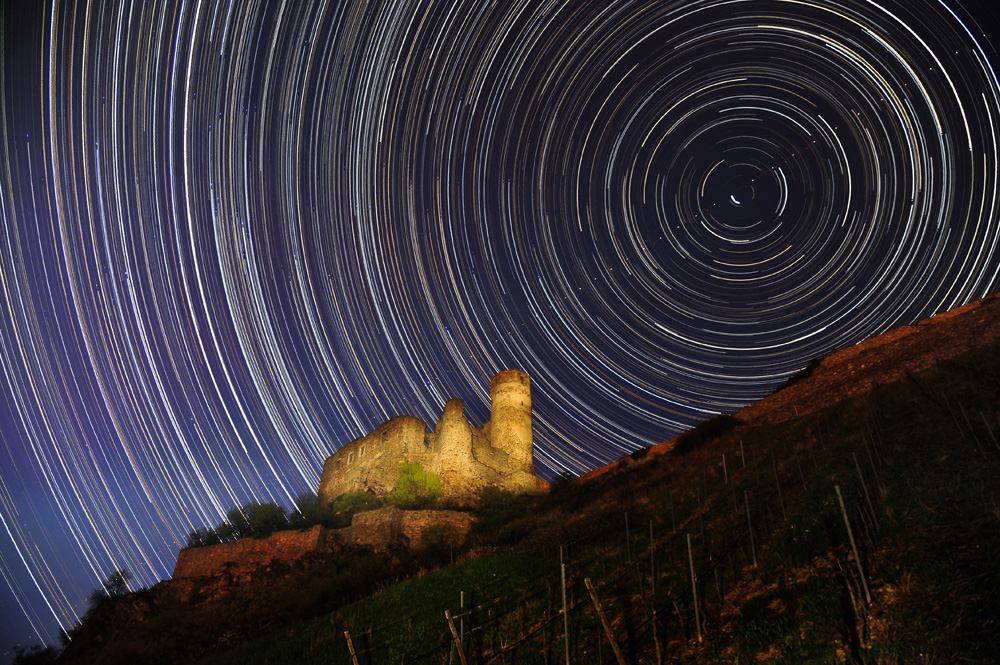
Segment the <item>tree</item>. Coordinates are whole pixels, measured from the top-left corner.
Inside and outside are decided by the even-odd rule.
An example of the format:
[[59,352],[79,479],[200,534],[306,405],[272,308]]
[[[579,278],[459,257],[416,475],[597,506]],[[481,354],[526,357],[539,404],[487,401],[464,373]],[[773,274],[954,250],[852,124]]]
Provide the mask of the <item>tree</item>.
[[333,511],[329,502],[321,504],[316,493],[312,491],[305,491],[298,495],[295,502],[295,512],[289,517],[289,521],[294,528],[308,528],[320,524],[327,527],[336,527]]
[[242,506],[234,508],[227,512],[225,520],[216,527],[214,531],[221,542],[232,541],[247,537],[262,537],[274,532],[289,528],[289,521],[285,508],[274,502],[261,503],[249,502]]
[[330,516],[329,522],[324,522],[325,525],[335,528],[342,528],[350,525],[353,517],[356,513],[376,509],[382,505],[382,501],[377,497],[366,492],[358,491],[352,491],[340,495],[331,502],[328,512]]
[[188,534],[185,548],[198,547],[217,544],[221,541],[215,529],[202,527],[194,529]]
[[250,519],[253,503],[248,503],[243,506],[235,507],[228,511],[224,520],[216,529],[223,541],[231,541],[246,537],[250,535]]
[[12,665],[41,665],[51,663],[55,663],[59,655],[59,649],[49,645],[43,646],[38,644],[27,646],[15,645],[13,648],[14,657],[12,661]]
[[109,598],[117,598],[125,595],[129,592],[128,583],[132,576],[130,572],[126,569],[118,569],[101,582],[101,586],[92,590],[88,597],[88,603],[91,609],[95,608]]
[[285,507],[273,502],[248,504],[243,508],[247,514],[249,531],[249,535],[259,538],[287,528],[289,523]]

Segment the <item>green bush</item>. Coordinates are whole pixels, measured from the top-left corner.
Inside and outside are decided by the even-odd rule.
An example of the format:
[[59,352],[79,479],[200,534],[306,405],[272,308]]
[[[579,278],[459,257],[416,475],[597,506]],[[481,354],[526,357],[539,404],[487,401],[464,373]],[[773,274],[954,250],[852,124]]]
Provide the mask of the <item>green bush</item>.
[[275,532],[290,528],[291,524],[285,508],[277,503],[271,502],[263,503],[249,502],[241,506],[232,508],[227,513],[225,519],[214,528],[195,528],[187,536],[185,548],[212,545],[224,542],[229,542],[250,536],[260,538]]
[[396,488],[386,497],[387,502],[404,509],[416,509],[426,507],[444,495],[442,490],[439,478],[436,474],[426,472],[419,463],[413,463],[403,462],[400,468],[399,477]]
[[329,505],[323,506],[319,501],[317,495],[314,491],[306,491],[301,493],[296,497],[294,510],[289,517],[289,522],[293,528],[306,529],[319,524],[329,527],[334,526]]
[[288,527],[288,520],[285,508],[273,502],[262,503],[248,502],[242,506],[234,508],[227,513],[225,521],[219,524],[215,530],[221,541],[229,541],[251,536],[260,538]]

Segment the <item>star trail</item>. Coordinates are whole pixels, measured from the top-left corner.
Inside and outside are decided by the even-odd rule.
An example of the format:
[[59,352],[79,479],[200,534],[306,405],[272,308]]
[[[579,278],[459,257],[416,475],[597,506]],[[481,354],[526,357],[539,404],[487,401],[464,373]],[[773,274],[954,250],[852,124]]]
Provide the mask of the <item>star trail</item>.
[[544,477],[580,473],[762,397],[818,356],[996,291],[1000,272],[1000,97],[986,13],[940,0],[763,0],[476,2],[375,1],[205,2],[8,3],[2,11],[0,322],[3,398],[0,470],[0,568],[7,641],[49,641],[79,620],[87,592],[112,570],[127,567],[141,586],[168,576],[185,535],[248,500],[290,502],[316,485],[325,456],[394,415],[411,414],[434,423],[449,397],[463,397],[474,426],[488,420],[488,379],[501,369],[519,368],[532,375],[537,468]]

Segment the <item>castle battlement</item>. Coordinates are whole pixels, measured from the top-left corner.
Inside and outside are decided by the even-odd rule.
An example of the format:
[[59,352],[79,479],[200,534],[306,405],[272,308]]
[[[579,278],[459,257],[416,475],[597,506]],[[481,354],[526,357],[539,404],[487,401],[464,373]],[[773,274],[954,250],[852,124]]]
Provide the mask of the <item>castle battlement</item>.
[[419,463],[424,471],[438,475],[445,496],[460,499],[473,498],[486,487],[493,486],[516,492],[535,492],[545,488],[545,483],[534,475],[530,377],[519,369],[499,372],[491,381],[491,420],[477,429],[464,417],[464,402],[459,399],[448,400],[433,431],[420,419],[410,416],[398,416],[384,423],[368,434],[344,445],[325,461],[318,494],[320,502],[327,502],[348,491],[366,491],[382,497],[392,491],[398,482],[400,468],[403,463]]

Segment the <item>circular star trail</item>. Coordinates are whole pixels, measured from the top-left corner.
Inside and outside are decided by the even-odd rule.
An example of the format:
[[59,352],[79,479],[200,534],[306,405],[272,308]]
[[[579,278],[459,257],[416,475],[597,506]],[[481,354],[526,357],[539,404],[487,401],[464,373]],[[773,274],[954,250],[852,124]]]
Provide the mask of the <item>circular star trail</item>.
[[3,577],[11,597],[41,640],[77,621],[86,592],[110,570],[126,567],[145,585],[169,574],[183,535],[250,499],[285,503],[316,485],[322,462],[334,449],[399,413],[435,422],[447,397],[463,397],[475,426],[488,419],[488,379],[500,369],[521,368],[533,377],[537,466],[542,474],[579,473],[765,395],[815,357],[990,293],[998,287],[998,140],[1000,98],[988,36],[964,7],[935,0],[741,0],[460,3],[372,2],[50,3],[3,9],[0,296],[4,398],[0,507]]

